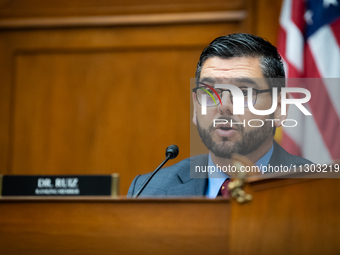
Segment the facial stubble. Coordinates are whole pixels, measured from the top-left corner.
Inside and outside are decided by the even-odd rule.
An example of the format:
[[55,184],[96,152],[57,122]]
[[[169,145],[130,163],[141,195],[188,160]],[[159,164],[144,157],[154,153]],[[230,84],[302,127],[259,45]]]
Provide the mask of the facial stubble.
[[[241,136],[241,140],[237,141],[233,144],[228,137],[222,137],[220,142],[215,142],[212,138],[212,134],[215,130],[212,123],[207,130],[202,128],[197,118],[197,128],[202,141],[208,149],[218,157],[223,158],[231,158],[232,153],[236,153],[242,155],[246,155],[251,153],[257,150],[264,142],[268,137],[272,135],[272,130],[271,123],[266,121],[262,127],[252,127],[249,131],[245,131],[245,127],[242,125],[237,125],[237,131]],[[231,118],[229,118],[222,117],[218,119],[227,119],[230,124]]]

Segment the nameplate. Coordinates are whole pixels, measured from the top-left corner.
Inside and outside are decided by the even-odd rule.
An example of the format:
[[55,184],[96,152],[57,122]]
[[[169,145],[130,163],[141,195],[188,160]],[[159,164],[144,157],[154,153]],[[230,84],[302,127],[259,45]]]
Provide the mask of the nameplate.
[[119,183],[119,178],[117,174],[111,175],[32,175],[28,176],[18,175],[6,175],[2,176],[2,196],[111,196],[118,195]]

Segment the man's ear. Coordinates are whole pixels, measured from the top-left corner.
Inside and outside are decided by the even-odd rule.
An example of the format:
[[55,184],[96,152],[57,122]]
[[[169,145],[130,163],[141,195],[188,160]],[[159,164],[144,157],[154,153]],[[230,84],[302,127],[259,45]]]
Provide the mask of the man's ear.
[[[287,118],[287,115],[282,115],[281,112],[282,112],[281,105],[281,93],[279,93],[278,98],[277,107],[274,113],[274,117],[275,121],[274,122],[276,127],[280,127],[282,126],[281,122]],[[288,115],[288,107],[290,106],[286,105],[286,112]]]
[[194,92],[192,92],[193,108],[193,120],[192,118],[193,124],[197,125],[197,113],[196,104],[197,106],[196,93]]

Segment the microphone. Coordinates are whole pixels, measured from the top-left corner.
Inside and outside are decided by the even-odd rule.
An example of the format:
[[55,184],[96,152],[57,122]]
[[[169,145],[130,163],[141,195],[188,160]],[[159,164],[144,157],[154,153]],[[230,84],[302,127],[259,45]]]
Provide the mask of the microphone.
[[167,158],[169,155],[169,159],[173,159],[176,158],[179,153],[179,149],[177,145],[171,145],[167,147],[166,150],[166,154],[165,154]]
[[153,177],[162,167],[169,159],[173,159],[176,158],[179,152],[179,149],[177,145],[171,145],[166,148],[166,154],[165,152],[166,158],[152,173],[151,173],[141,186],[137,193],[133,196],[133,198],[137,198],[141,193]]

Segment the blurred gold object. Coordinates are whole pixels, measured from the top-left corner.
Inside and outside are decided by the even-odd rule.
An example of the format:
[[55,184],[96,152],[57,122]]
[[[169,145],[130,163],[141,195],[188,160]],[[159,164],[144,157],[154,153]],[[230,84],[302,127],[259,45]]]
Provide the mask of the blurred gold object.
[[119,193],[119,174],[115,173],[111,175],[111,197],[118,197]]
[[242,171],[241,172],[241,167],[244,166],[252,166],[253,164],[249,159],[244,156],[239,155],[237,154],[233,154],[232,156],[233,164],[237,169],[237,178],[228,183],[228,188],[230,193],[233,198],[235,198],[238,203],[244,203],[252,201],[252,195],[248,194],[244,192],[243,188],[245,184],[245,180],[247,173]]

